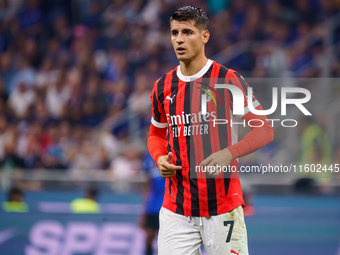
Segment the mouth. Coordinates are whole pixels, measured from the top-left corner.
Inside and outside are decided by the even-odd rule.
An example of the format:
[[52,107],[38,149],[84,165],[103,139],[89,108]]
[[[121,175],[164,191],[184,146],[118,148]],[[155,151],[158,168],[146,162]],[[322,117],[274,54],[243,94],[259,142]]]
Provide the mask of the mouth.
[[177,51],[178,54],[184,54],[186,51],[187,50],[183,47],[177,47],[176,51]]

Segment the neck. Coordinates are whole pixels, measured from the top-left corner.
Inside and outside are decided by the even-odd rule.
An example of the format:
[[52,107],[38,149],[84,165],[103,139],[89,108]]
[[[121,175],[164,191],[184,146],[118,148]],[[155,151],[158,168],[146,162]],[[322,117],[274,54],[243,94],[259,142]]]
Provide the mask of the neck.
[[206,64],[208,60],[204,54],[201,56],[200,56],[189,62],[185,62],[181,61],[180,62],[181,73],[186,76],[190,76],[195,74],[199,72]]

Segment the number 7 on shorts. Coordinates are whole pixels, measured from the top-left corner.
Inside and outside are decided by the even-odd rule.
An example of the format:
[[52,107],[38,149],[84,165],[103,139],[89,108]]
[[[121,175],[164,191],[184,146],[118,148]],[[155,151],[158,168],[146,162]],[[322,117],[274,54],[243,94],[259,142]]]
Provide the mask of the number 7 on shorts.
[[224,221],[224,226],[226,226],[230,225],[226,241],[226,243],[230,242],[231,237],[234,224],[234,221]]

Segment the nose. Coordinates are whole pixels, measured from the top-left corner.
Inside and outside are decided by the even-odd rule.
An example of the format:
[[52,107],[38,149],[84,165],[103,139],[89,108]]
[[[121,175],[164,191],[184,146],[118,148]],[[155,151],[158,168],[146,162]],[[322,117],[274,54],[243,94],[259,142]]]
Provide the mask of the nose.
[[177,37],[176,38],[176,43],[181,44],[184,42],[184,37],[182,33],[178,33]]

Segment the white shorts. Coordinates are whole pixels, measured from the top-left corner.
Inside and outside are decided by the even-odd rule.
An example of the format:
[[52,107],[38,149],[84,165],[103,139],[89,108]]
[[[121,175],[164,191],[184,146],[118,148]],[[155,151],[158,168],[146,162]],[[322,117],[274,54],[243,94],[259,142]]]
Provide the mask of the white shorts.
[[190,217],[176,214],[163,207],[161,208],[159,217],[160,221],[160,227],[158,237],[158,255],[201,255],[200,247],[203,242],[207,255],[226,255],[231,254],[244,255],[248,255],[247,235],[242,206],[240,206],[235,209],[227,213],[209,217]]

